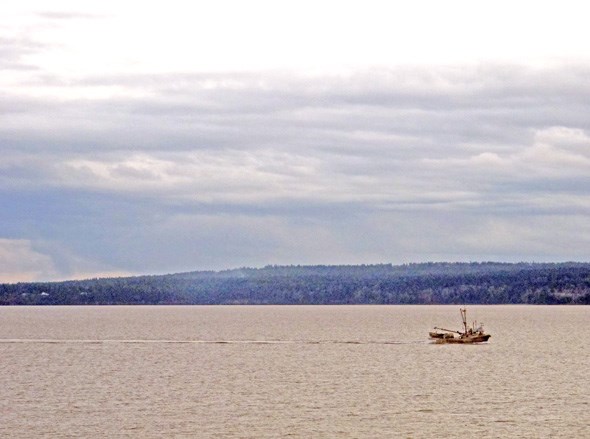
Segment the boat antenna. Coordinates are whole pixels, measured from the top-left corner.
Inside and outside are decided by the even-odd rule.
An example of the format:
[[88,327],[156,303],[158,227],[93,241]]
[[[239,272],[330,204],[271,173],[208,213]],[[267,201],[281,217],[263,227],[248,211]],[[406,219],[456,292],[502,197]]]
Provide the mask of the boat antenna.
[[459,309],[461,314],[464,327],[464,333],[467,334],[467,329],[466,312],[466,308],[464,307]]

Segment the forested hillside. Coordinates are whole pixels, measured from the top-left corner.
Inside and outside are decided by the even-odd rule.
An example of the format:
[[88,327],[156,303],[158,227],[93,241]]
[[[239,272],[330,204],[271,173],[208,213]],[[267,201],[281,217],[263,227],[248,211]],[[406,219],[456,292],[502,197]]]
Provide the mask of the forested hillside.
[[530,264],[488,263],[431,263],[394,266],[390,264],[343,266],[269,266],[262,268],[244,268],[214,272],[210,271],[192,272],[166,275],[95,279],[59,282],[0,284],[0,305],[129,304],[475,304],[590,304],[590,263]]

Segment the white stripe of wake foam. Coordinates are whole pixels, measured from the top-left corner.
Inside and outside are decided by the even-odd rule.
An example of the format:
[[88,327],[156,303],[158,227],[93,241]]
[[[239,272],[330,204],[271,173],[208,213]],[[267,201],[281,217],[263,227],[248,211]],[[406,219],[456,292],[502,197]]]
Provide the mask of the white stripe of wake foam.
[[347,340],[176,340],[154,339],[105,339],[101,340],[97,339],[0,339],[0,343],[17,343],[74,344],[265,344],[270,345],[293,344],[356,344],[360,345],[371,344],[423,344],[423,341],[369,341]]

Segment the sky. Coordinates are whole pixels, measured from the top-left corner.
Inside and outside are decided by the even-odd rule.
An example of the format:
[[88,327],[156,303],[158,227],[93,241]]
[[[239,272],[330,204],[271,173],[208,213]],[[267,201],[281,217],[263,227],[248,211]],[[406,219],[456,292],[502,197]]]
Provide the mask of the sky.
[[170,1],[165,2],[22,0],[0,8],[0,282],[39,281],[295,264],[353,264],[464,261],[549,262],[590,260],[590,33],[584,1],[412,1]]

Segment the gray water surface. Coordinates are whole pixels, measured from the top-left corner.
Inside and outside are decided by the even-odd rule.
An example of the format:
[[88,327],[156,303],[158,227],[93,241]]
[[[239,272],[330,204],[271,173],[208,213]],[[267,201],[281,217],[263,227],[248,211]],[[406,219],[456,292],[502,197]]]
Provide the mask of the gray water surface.
[[0,307],[0,437],[78,437],[321,438],[365,438],[388,437],[413,438],[495,437],[528,438],[551,437],[575,438],[590,437],[590,347],[590,306],[468,306],[468,318],[483,321],[492,338],[489,343],[478,345],[438,345],[428,342],[427,333],[434,326],[460,328],[458,306],[105,306],[99,307]]

